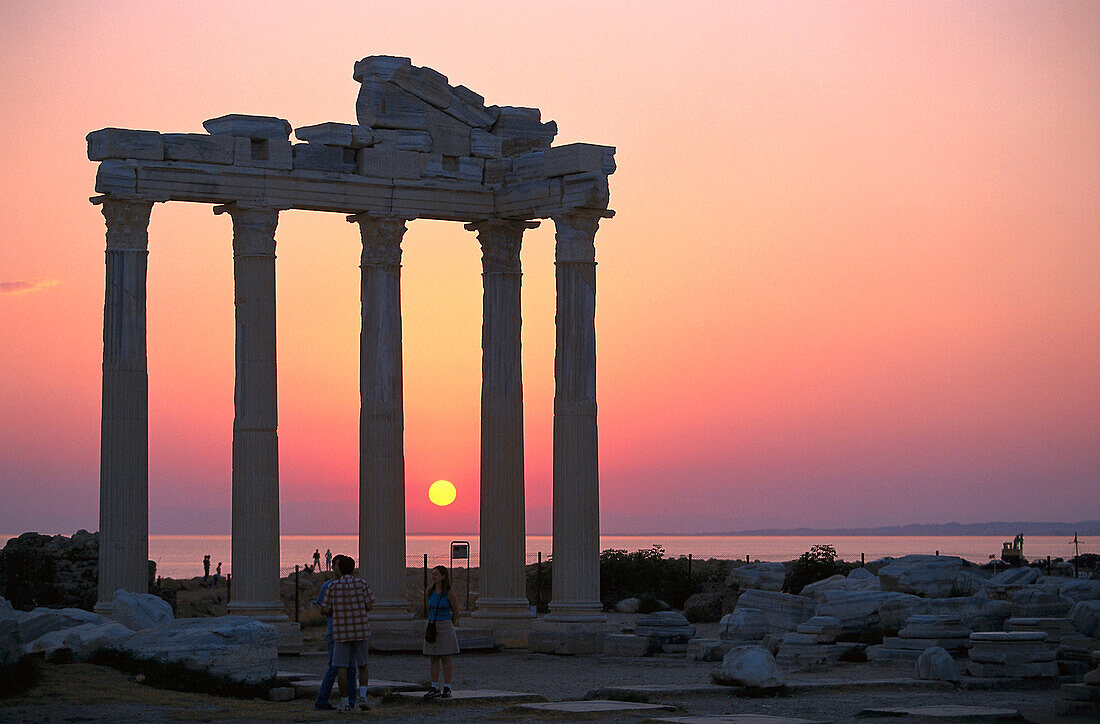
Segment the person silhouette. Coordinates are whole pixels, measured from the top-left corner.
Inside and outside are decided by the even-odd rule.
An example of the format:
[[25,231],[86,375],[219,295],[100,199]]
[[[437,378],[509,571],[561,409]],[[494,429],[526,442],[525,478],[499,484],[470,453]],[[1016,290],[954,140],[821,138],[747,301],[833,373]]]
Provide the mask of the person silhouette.
[[313,556],[313,571],[320,571],[320,554],[319,549],[315,549]]

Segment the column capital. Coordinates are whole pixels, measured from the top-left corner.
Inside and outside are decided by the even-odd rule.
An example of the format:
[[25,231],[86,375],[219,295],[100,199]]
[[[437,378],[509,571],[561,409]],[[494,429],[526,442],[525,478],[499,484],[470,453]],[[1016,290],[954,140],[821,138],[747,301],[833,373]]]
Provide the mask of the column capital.
[[274,237],[281,209],[272,207],[256,206],[234,203],[214,207],[213,211],[217,215],[227,213],[232,217],[233,231],[233,248],[235,257],[246,256],[267,256],[274,257],[276,243]]
[[557,263],[595,263],[594,238],[601,218],[610,218],[613,212],[593,210],[567,210],[553,216],[556,233],[555,259]]
[[533,221],[491,218],[466,224],[464,228],[469,231],[476,231],[483,253],[482,261],[484,273],[519,273],[521,269],[520,254],[523,232],[528,229],[537,228],[541,222]]
[[106,243],[107,251],[148,251],[148,226],[153,202],[147,200],[127,199],[108,196],[99,197],[95,202],[101,206],[107,228]]
[[400,245],[407,228],[408,219],[400,216],[384,216],[366,212],[347,216],[347,222],[359,224],[363,249],[361,259],[361,266],[400,266],[401,250]]

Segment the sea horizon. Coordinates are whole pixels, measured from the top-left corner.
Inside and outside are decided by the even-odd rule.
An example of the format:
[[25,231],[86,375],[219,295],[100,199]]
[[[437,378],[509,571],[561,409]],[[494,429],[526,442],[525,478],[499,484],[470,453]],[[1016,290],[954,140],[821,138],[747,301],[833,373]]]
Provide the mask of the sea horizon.
[[[796,559],[814,545],[832,545],[840,559],[851,562],[915,554],[958,556],[979,564],[998,558],[1006,535],[953,536],[935,535],[881,536],[812,534],[808,535],[719,535],[605,534],[600,536],[600,550],[615,549],[634,551],[661,545],[666,557],[692,556],[696,560],[712,558],[731,560],[787,561]],[[202,575],[202,556],[210,554],[213,568],[221,561],[223,574],[232,572],[231,536],[227,534],[150,534],[149,539],[149,558],[157,563],[157,575],[174,578],[189,578]],[[407,534],[406,539],[406,567],[417,567],[440,564],[462,567],[479,565],[479,535],[467,533],[447,534]],[[285,576],[292,572],[296,564],[303,569],[311,563],[314,550],[324,557],[326,550],[358,557],[358,536],[353,534],[287,534],[280,535],[280,572]],[[1041,536],[1025,534],[1024,553],[1029,560],[1069,559],[1075,554],[1072,540],[1065,535]],[[525,555],[528,565],[552,558],[552,535],[527,535]],[[451,541],[469,541],[470,558],[455,561],[450,558]],[[1081,553],[1100,553],[1100,535],[1078,537]],[[15,535],[3,535],[4,542]]]

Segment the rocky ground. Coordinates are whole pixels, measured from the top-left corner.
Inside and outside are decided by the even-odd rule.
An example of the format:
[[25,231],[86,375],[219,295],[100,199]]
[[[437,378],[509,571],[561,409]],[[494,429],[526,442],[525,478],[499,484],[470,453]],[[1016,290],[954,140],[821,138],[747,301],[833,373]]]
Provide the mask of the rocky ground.
[[[157,721],[280,722],[359,718],[381,722],[428,721],[464,722],[566,719],[514,710],[507,704],[388,699],[378,702],[368,714],[315,711],[310,700],[302,699],[284,703],[249,701],[156,689],[133,681],[133,677],[108,668],[84,664],[45,666],[42,680],[31,692],[0,702],[0,721],[41,722]],[[844,682],[846,686],[766,698],[726,696],[671,696],[663,700],[678,707],[671,715],[761,714],[835,722],[866,721],[858,713],[866,708],[948,704],[1018,709],[1027,721],[1075,723],[1087,719],[1055,716],[1056,689],[992,691],[932,690],[905,685],[888,687],[860,684],[870,679],[906,677],[909,672],[893,665],[840,665],[826,675],[798,678],[820,682]],[[706,683],[714,664],[663,656],[628,659],[593,656],[561,657],[523,652],[464,654],[456,660],[456,688],[495,688],[536,693],[548,700],[581,699],[589,692],[606,686],[640,684],[691,685]],[[374,656],[371,665],[371,677],[418,682],[427,679],[426,662],[421,655]],[[323,656],[283,657],[280,666],[319,670]],[[645,718],[634,714],[585,717],[588,722],[635,722]]]

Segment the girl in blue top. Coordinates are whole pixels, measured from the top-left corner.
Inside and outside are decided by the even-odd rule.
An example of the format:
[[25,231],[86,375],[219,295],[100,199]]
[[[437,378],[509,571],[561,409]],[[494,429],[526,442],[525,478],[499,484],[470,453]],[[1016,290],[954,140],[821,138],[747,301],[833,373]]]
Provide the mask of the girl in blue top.
[[[432,584],[425,592],[427,599],[427,621],[435,623],[436,635],[434,642],[424,642],[423,653],[430,657],[431,688],[424,698],[448,698],[452,695],[451,686],[453,675],[453,656],[460,652],[454,627],[458,624],[458,602],[450,584],[449,572],[445,566],[440,565],[432,568]],[[442,686],[440,682],[440,671],[442,667]]]

